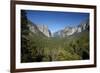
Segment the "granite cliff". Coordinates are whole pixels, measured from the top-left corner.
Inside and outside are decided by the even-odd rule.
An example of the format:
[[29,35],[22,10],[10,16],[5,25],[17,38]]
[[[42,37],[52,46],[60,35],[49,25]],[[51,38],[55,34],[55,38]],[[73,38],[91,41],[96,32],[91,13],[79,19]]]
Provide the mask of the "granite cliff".
[[78,26],[72,27],[65,27],[65,28],[54,33],[53,34],[54,37],[64,37],[72,35],[78,33],[80,33],[86,30],[89,30],[89,22],[87,21],[83,21],[85,22],[81,22]]

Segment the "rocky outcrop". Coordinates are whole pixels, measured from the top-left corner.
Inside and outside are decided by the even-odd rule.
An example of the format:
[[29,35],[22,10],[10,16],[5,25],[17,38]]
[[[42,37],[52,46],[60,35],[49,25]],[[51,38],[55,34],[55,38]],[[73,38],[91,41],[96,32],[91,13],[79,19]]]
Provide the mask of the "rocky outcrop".
[[79,25],[75,27],[65,27],[65,28],[54,33],[53,36],[55,37],[59,36],[57,37],[64,37],[72,35],[76,33],[79,33],[86,30],[89,30],[89,22],[87,21],[82,22],[80,25]]
[[29,28],[31,32],[38,34],[40,34],[40,33],[46,36],[47,37],[64,37],[69,36],[74,34],[79,33],[86,30],[89,30],[89,21],[88,20],[86,21],[81,22],[78,26],[72,27],[65,27],[65,28],[54,33],[52,33],[54,35],[51,35],[51,32],[48,28],[48,26],[44,25],[35,24],[33,23],[29,23]]
[[45,25],[33,24],[34,23],[30,24],[29,23],[29,28],[31,32],[38,34],[41,33],[48,37],[51,37],[51,33],[47,26]]
[[45,25],[37,25],[37,27],[45,36],[50,37],[51,37],[51,33],[47,26]]

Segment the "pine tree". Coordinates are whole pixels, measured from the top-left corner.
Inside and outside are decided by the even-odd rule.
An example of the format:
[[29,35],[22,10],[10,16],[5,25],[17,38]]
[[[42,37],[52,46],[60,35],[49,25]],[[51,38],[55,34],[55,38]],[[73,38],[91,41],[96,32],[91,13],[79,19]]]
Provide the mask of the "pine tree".
[[26,12],[25,10],[21,10],[21,62],[28,62],[32,60],[30,51],[29,50],[29,37],[28,39],[29,35],[29,30],[27,17]]

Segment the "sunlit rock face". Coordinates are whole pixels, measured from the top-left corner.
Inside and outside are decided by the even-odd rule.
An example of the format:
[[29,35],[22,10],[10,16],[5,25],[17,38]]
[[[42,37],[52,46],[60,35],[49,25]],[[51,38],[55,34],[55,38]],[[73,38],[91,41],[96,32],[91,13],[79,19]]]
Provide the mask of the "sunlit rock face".
[[53,36],[55,37],[59,36],[60,37],[64,37],[72,35],[78,33],[82,32],[86,30],[89,30],[89,22],[87,21],[85,21],[83,22],[77,26],[73,27],[65,27],[65,28],[54,33]]
[[[66,27],[56,32],[52,33],[51,32],[48,27],[47,25],[41,25],[32,23],[28,25],[31,32],[38,34],[41,33],[47,37],[64,37],[72,35],[78,33],[82,32],[86,30],[89,30],[89,21],[85,21],[81,23],[77,26],[71,27]],[[56,28],[55,27],[55,29],[56,29]]]
[[44,34],[45,36],[50,37],[51,37],[51,33],[47,26],[46,25],[42,25],[32,24],[30,25],[29,23],[29,27],[30,31],[33,31],[31,32],[36,33],[40,32]]
[[51,33],[49,29],[48,30],[48,26],[44,25],[37,25],[38,28],[45,36],[50,37],[51,35]]

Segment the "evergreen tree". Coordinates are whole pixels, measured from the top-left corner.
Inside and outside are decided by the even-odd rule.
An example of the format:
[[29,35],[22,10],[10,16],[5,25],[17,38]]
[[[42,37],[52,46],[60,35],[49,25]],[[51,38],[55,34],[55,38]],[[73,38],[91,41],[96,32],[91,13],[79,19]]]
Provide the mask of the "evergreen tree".
[[21,10],[21,62],[27,62],[32,60],[30,51],[29,50],[29,37],[28,39],[29,35],[29,30],[28,23],[26,22],[28,22],[26,14],[26,11],[25,10]]

